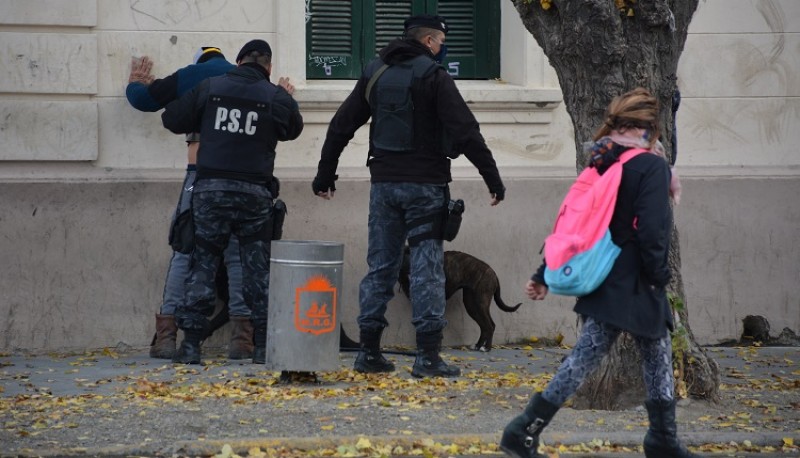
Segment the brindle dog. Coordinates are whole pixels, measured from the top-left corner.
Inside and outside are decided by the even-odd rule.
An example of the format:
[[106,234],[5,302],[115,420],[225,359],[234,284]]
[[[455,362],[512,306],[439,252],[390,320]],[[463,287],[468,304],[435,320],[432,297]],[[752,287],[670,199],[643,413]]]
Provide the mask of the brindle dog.
[[[444,270],[446,279],[445,290],[445,295],[448,300],[457,290],[462,290],[463,303],[468,314],[480,326],[481,334],[473,349],[486,352],[491,350],[495,324],[491,318],[490,307],[493,298],[501,310],[505,312],[514,312],[522,305],[519,303],[513,307],[507,306],[501,298],[499,280],[494,270],[487,264],[481,260],[469,254],[457,251],[445,251],[444,256]],[[409,247],[405,248],[398,281],[405,295],[409,297]]]

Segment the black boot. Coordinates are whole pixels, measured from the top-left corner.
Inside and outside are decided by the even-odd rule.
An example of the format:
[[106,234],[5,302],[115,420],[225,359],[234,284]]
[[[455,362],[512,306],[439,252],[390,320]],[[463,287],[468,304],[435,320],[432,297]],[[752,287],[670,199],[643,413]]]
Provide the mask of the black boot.
[[267,338],[266,333],[266,324],[256,323],[253,332],[253,343],[254,345],[252,361],[255,364],[266,364],[266,342]]
[[418,378],[429,377],[456,377],[461,375],[460,369],[453,365],[448,365],[441,359],[440,354],[442,337],[442,330],[426,332],[418,332],[416,337],[418,350],[417,355],[412,370],[411,375]]
[[253,353],[253,358],[252,360],[253,364],[266,364],[266,347],[255,347]]
[[354,370],[363,373],[386,373],[395,371],[395,365],[383,356],[380,349],[380,341],[383,329],[373,330],[362,330],[360,332],[360,346],[358,354],[354,363]]
[[201,341],[204,337],[206,333],[196,331],[184,330],[184,338],[172,359],[173,362],[187,364],[201,364]]
[[549,423],[560,407],[545,400],[540,393],[536,393],[533,397],[522,414],[513,419],[504,429],[500,444],[500,448],[509,456],[517,458],[546,458],[546,455],[538,454],[539,438],[541,432]]
[[646,458],[700,458],[700,456],[689,452],[680,442],[677,436],[677,429],[675,417],[676,400],[671,401],[655,400],[648,400],[644,402],[647,410],[650,424],[644,440],[644,450]]

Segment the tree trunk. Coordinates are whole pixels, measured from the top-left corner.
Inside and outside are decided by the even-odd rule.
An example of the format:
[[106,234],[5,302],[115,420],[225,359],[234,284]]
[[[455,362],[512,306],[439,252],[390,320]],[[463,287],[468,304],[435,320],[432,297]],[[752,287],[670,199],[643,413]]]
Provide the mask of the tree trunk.
[[673,345],[673,358],[676,369],[676,390],[681,397],[688,395],[696,398],[717,401],[719,397],[720,374],[717,362],[710,357],[705,350],[697,344],[688,322],[688,311],[685,305],[686,299],[681,272],[681,260],[678,229],[673,225],[671,247],[669,254],[669,265],[673,275],[668,290],[671,295],[670,301],[673,307],[675,328],[672,339]]
[[[558,76],[566,109],[573,122],[576,150],[576,167],[579,172],[586,165],[582,144],[590,140],[603,121],[606,107],[612,98],[636,87],[643,87],[659,98],[661,109],[661,132],[673,133],[672,99],[677,89],[676,78],[677,65],[685,43],[689,24],[699,0],[512,0],[526,28],[541,46]],[[673,278],[668,290],[675,310],[676,331],[673,336],[673,347],[676,370],[676,391],[681,395],[716,400],[718,395],[719,373],[717,364],[696,344],[688,322],[680,266],[680,247],[674,226],[669,260]],[[635,398],[635,404],[640,403],[644,392],[641,376],[640,358],[631,337],[623,335],[595,374],[586,381],[576,394],[573,405],[582,407],[612,409],[629,407]],[[669,153],[673,139],[668,135],[662,135],[661,141]]]

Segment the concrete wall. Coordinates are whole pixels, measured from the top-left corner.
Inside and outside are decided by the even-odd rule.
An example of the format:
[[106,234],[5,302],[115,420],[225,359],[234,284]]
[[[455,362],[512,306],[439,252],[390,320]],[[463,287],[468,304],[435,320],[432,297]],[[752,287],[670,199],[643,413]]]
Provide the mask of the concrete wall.
[[[330,203],[311,196],[310,185],[328,120],[352,87],[352,81],[305,81],[303,2],[242,0],[233,6],[222,0],[196,3],[112,0],[0,0],[0,257],[0,350],[96,348],[124,343],[141,346],[149,344],[170,253],[165,242],[168,219],[177,198],[185,164],[183,141],[162,128],[158,115],[136,112],[124,100],[130,57],[146,54],[156,59],[155,74],[164,75],[189,62],[197,46],[218,45],[230,57],[251,37],[267,38],[276,50],[274,74],[292,77],[307,125],[300,140],[280,145],[276,172],[284,181],[283,197],[290,206],[285,238],[338,240],[346,245],[343,323],[351,336],[356,336],[357,285],[365,270],[367,192],[366,129],[361,130],[342,157],[337,195]],[[739,337],[742,316],[755,313],[766,316],[774,329],[800,329],[800,308],[795,293],[800,275],[800,206],[793,197],[800,191],[800,121],[800,3],[795,0],[709,0],[699,3],[679,70],[683,101],[678,117],[680,151],[676,170],[683,177],[684,199],[675,212],[683,251],[683,271],[693,332],[702,344]],[[507,304],[524,301],[521,288],[540,258],[538,252],[560,199],[574,174],[573,136],[555,76],[533,39],[526,33],[509,2],[502,2],[501,81],[459,81],[459,87],[477,116],[509,189],[507,200],[497,207],[489,207],[487,191],[474,169],[463,157],[454,163],[453,193],[468,202],[462,234],[446,248],[466,251],[488,262],[498,272]],[[542,303],[527,303],[514,315],[492,310],[497,326],[495,343],[560,334],[574,341],[575,320],[569,299],[552,298]],[[471,344],[478,338],[478,327],[466,316],[457,295],[449,302],[446,344]],[[409,304],[401,295],[390,306],[387,343],[413,344]]]
[[[179,182],[107,183],[1,183],[3,236],[0,245],[2,255],[0,349],[100,348],[122,342],[136,346],[147,345],[152,334],[152,316],[158,308],[169,255],[165,231]],[[743,316],[754,313],[764,315],[778,331],[784,326],[798,329],[800,302],[793,287],[798,281],[800,202],[782,197],[800,194],[800,181],[794,178],[730,177],[684,177],[686,200],[675,210],[683,252],[683,276],[686,286],[691,326],[700,342],[711,343],[738,337]],[[446,249],[469,252],[492,265],[500,279],[505,303],[526,302],[518,312],[508,315],[493,306],[497,343],[515,341],[532,336],[552,337],[561,332],[569,343],[575,339],[575,322],[570,299],[553,297],[537,304],[523,299],[522,286],[540,260],[538,252],[569,178],[507,179],[508,199],[499,207],[489,207],[484,183],[470,179],[457,181],[452,187],[453,194],[465,199],[468,206],[461,234]],[[307,180],[285,182],[283,197],[290,207],[284,233],[287,239],[340,241],[346,245],[341,314],[348,335],[356,336],[357,284],[365,272],[367,180],[342,181],[332,202],[313,197]],[[478,327],[463,311],[459,293],[448,302],[446,344],[471,344],[478,340]],[[413,344],[409,302],[400,292],[388,309],[391,325],[385,334],[388,343]],[[766,205],[784,200],[784,205]]]

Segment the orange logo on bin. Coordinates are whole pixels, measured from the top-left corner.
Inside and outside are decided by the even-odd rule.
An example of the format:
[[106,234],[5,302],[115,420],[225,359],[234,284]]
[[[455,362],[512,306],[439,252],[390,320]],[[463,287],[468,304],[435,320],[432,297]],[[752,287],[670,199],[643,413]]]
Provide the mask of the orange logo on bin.
[[330,332],[335,329],[336,317],[336,289],[325,276],[319,275],[310,278],[306,284],[296,289],[295,304],[295,328],[301,332],[306,332],[316,335]]

